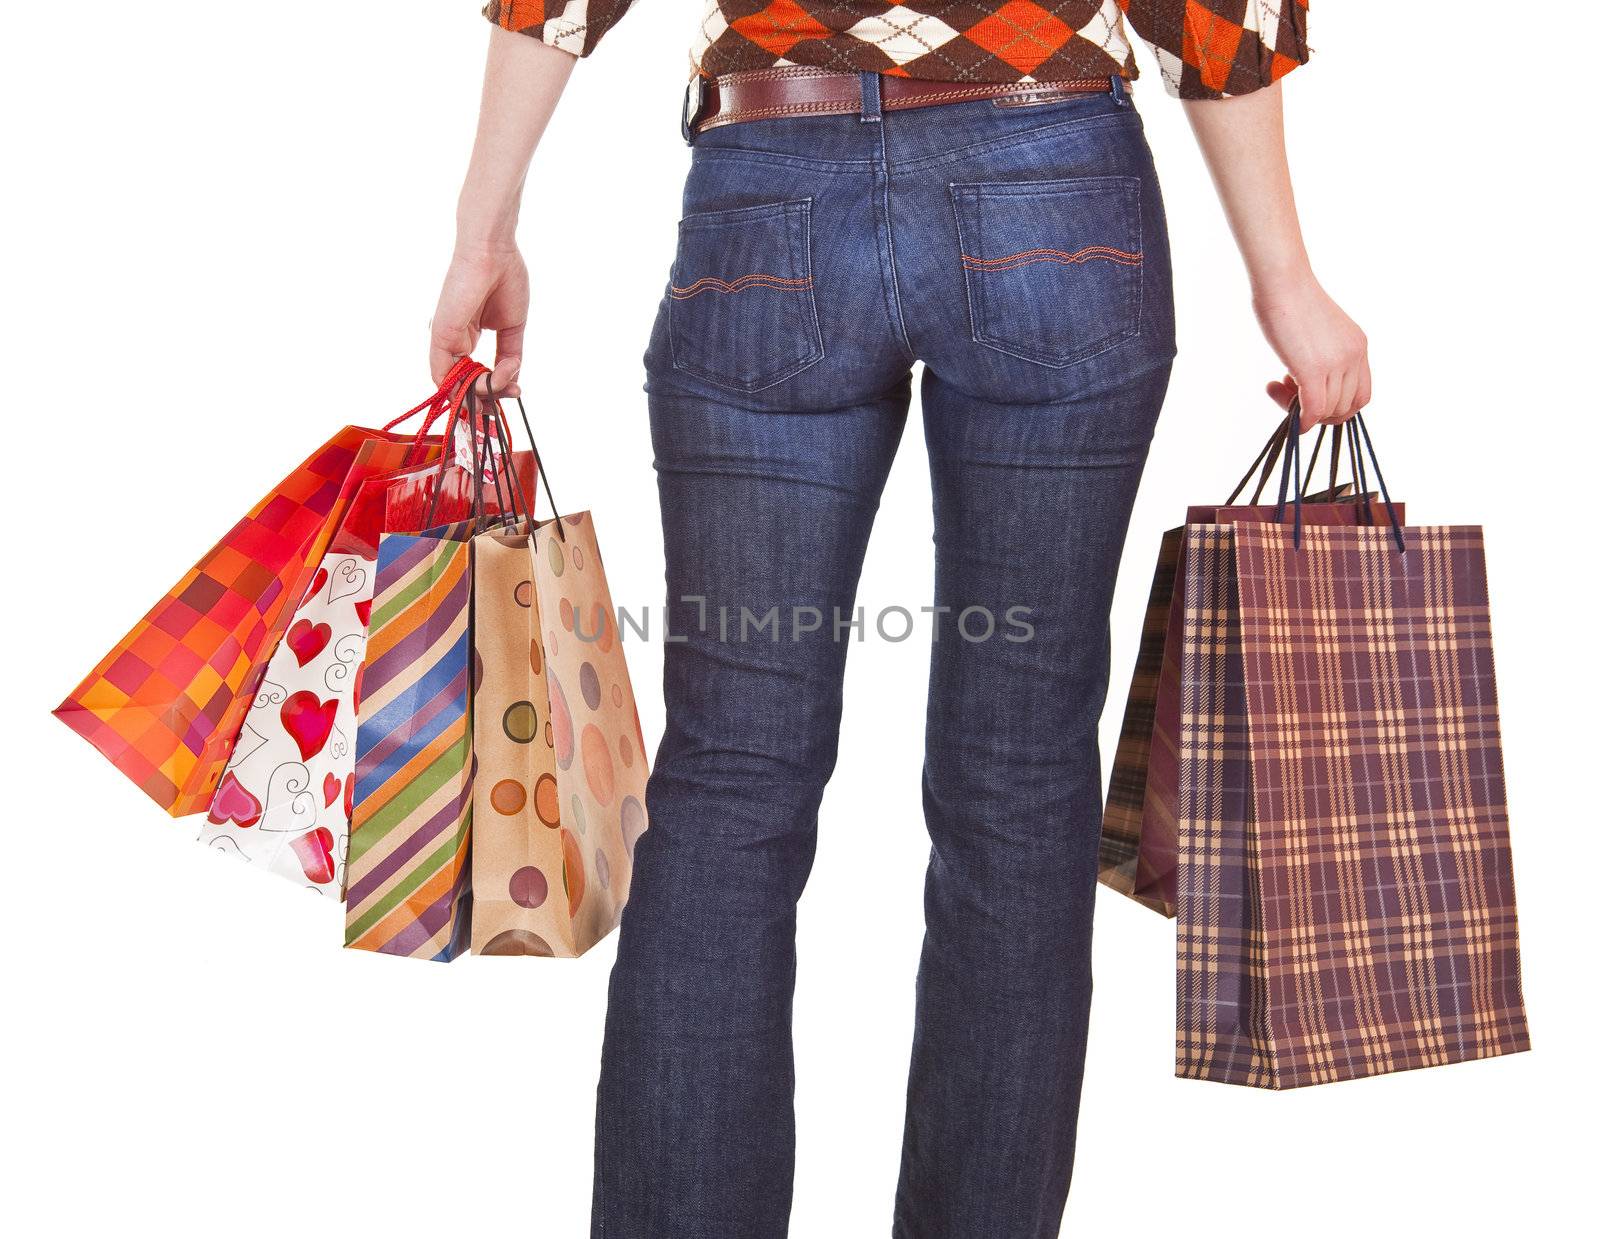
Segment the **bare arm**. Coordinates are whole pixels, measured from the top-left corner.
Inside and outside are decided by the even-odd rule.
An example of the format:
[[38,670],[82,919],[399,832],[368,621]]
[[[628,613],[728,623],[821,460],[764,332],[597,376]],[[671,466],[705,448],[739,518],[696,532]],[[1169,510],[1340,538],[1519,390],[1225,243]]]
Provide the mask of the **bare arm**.
[[457,359],[473,351],[483,330],[496,333],[496,358],[492,380],[495,390],[516,395],[529,302],[529,278],[515,238],[522,192],[532,155],[565,86],[578,57],[499,27],[492,29],[477,136],[458,206],[456,246],[431,326],[430,369],[437,384]]
[[1327,295],[1313,274],[1296,211],[1285,149],[1281,83],[1234,98],[1185,102],[1185,108],[1248,272],[1256,314],[1267,339],[1289,372],[1282,381],[1268,384],[1268,393],[1285,408],[1297,392],[1301,400],[1303,429],[1320,422],[1342,422],[1370,401],[1371,385],[1366,338],[1354,321]]

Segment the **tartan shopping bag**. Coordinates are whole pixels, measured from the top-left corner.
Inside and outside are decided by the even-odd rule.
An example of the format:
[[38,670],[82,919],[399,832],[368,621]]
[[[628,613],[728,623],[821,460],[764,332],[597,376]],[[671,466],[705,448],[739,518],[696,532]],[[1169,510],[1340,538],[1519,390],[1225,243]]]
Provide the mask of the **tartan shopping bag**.
[[[254,686],[304,596],[346,504],[365,467],[386,467],[362,450],[367,444],[408,445],[417,440],[388,433],[403,417],[381,431],[345,426],[278,483],[166,593],[54,711],[173,817],[208,809],[254,693]],[[437,414],[442,393],[409,412]]]
[[1474,528],[1279,523],[1191,523],[1181,535],[1177,573],[1181,583],[1165,645],[1177,658],[1178,701],[1162,703],[1175,713],[1173,780],[1145,788],[1175,820],[1178,941],[1177,1074],[1269,1088],[1286,1088],[1516,1052],[1527,1048],[1481,530]]
[[[1179,637],[1183,588],[1180,564],[1185,525],[1163,534],[1109,783],[1100,847],[1100,882],[1169,917],[1176,912],[1177,819],[1177,724],[1181,689]],[[1303,525],[1377,525],[1388,522],[1388,507],[1372,503],[1361,461],[1351,452],[1352,482],[1346,486],[1338,481],[1344,427],[1334,427],[1327,490],[1306,498],[1300,506]],[[1223,506],[1190,506],[1185,524],[1226,524],[1275,520],[1277,508],[1258,501],[1286,441],[1287,419],[1277,429]],[[1248,504],[1234,504],[1259,469],[1259,480]],[[1326,437],[1326,426],[1319,435],[1306,474],[1312,473]],[[1395,520],[1405,522],[1405,504],[1391,504]]]
[[474,641],[481,678],[476,691],[473,733],[478,765],[473,808],[471,946],[476,954],[576,957],[615,928],[628,895],[634,845],[646,826],[644,802],[647,761],[620,635],[589,513],[575,513],[536,525],[527,533],[480,535],[474,542]]

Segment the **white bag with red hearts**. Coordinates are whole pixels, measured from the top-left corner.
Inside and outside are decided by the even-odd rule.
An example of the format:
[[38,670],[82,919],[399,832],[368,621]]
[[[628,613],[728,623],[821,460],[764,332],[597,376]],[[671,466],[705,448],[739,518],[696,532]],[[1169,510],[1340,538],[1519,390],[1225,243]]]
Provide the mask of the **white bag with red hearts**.
[[198,838],[203,843],[334,898],[342,898],[347,857],[356,732],[356,693],[365,651],[375,577],[375,562],[354,553],[327,554],[285,635],[269,661]]

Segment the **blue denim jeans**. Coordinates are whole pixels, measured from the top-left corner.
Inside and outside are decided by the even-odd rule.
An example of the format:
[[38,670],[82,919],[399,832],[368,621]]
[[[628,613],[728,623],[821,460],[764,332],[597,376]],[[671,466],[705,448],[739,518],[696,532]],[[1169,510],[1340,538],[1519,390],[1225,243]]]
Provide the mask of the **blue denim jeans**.
[[[696,138],[674,268],[645,361],[664,526],[670,631],[665,653],[666,730],[647,791],[652,826],[641,840],[611,983],[598,1108],[593,1234],[608,1239],[770,1239],[787,1234],[794,1161],[792,1012],[797,904],[813,860],[819,803],[835,762],[848,627],[874,513],[908,413],[913,362],[919,362],[935,521],[936,599],[905,601],[934,631],[922,799],[931,847],[900,1180],[891,1232],[900,1239],[1037,1239],[1057,1235],[1071,1172],[1090,995],[1090,946],[1101,801],[1097,730],[1108,682],[1108,614],[1126,526],[1174,355],[1169,259],[1160,194],[1139,118],[1122,92],[1015,108],[975,101],[883,114],[871,106],[878,80],[867,74],[865,115],[789,118],[719,127]],[[838,1233],[856,1239],[891,1223],[840,1216]]]

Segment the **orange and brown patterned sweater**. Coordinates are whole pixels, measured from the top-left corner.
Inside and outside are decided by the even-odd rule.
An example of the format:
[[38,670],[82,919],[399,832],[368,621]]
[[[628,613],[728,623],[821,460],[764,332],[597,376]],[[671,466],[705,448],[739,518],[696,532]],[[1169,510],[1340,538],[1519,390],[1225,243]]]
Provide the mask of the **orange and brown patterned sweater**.
[[[1128,24],[1153,48],[1168,90],[1182,98],[1214,98],[1247,93],[1276,81],[1307,58],[1306,0],[756,0],[710,0],[692,58],[702,74],[715,75],[787,65],[802,65],[955,82],[1059,81],[1112,75],[1135,76]],[[634,0],[492,0],[484,11],[491,21],[577,55],[588,55]]]

